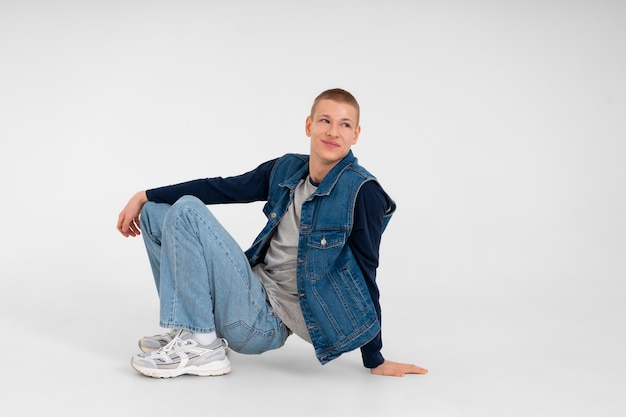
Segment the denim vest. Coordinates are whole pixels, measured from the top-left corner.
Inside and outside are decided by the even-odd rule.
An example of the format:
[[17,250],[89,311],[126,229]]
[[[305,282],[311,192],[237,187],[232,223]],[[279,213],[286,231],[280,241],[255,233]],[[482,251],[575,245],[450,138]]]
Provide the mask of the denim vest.
[[[318,359],[323,365],[344,353],[361,347],[377,335],[380,330],[380,324],[362,273],[347,242],[352,228],[355,203],[360,187],[367,181],[376,181],[375,177],[357,163],[357,158],[350,152],[325,177],[314,194],[302,204],[297,260],[297,284],[302,312]],[[270,176],[269,196],[263,210],[269,221],[246,253],[252,266],[263,261],[271,238],[278,224],[292,202],[294,190],[301,179],[306,178],[309,168],[307,155],[288,154],[278,160]],[[393,209],[384,217],[384,228],[393,213]]]

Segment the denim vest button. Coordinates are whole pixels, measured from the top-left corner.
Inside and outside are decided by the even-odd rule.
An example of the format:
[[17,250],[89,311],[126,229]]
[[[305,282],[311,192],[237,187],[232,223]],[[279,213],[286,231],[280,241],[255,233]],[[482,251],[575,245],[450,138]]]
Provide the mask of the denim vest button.
[[275,212],[272,212],[270,215],[271,218],[274,219],[277,217],[277,216]]

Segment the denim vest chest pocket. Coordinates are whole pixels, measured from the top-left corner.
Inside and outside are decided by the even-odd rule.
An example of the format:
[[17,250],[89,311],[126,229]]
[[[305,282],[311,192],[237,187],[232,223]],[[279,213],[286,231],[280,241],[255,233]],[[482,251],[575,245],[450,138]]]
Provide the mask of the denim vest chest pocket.
[[307,253],[306,272],[307,276],[314,279],[322,277],[334,263],[346,243],[347,235],[347,231],[341,230],[317,230],[311,232],[307,239]]

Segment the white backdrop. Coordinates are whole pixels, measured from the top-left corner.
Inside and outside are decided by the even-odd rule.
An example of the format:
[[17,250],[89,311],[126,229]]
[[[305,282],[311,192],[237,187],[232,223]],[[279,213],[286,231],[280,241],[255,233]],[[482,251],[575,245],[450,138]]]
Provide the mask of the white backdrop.
[[[28,415],[43,406],[77,415],[99,411],[104,414],[126,410],[177,410],[171,401],[157,401],[172,391],[183,396],[176,402],[209,404],[212,409],[291,415],[301,410],[355,410],[364,415],[412,410],[428,415],[622,415],[626,410],[624,399],[626,288],[626,166],[626,3],[615,1],[318,1],[13,1],[0,1],[0,177],[2,229],[0,323],[3,327],[0,390],[10,415]],[[353,150],[400,206],[383,239],[379,278],[383,299],[386,358],[413,362],[430,369],[430,375],[393,380],[372,377],[362,370],[357,352],[323,368],[316,364],[307,346],[294,339],[284,350],[257,357],[233,356],[235,371],[224,380],[189,378],[158,382],[137,376],[127,364],[138,337],[158,331],[156,297],[141,239],[124,239],[115,230],[117,215],[134,191],[200,177],[237,175],[283,153],[309,151],[303,124],[315,95],[332,86],[350,90],[362,106],[362,136]],[[263,224],[259,204],[215,208],[218,215],[245,249]],[[275,395],[283,399],[260,406]],[[39,401],[25,401],[38,391]]]

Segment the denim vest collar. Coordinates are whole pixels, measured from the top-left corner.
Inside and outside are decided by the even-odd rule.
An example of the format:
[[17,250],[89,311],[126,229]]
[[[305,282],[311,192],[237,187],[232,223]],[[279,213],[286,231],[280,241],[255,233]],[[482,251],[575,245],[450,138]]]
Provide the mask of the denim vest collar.
[[[323,179],[314,193],[315,196],[320,196],[329,195],[339,179],[343,171],[351,165],[356,162],[357,159],[351,150],[350,150],[346,156],[335,165]],[[304,166],[290,177],[278,184],[279,186],[288,188],[294,190],[302,178],[303,180],[309,172],[309,161]]]

